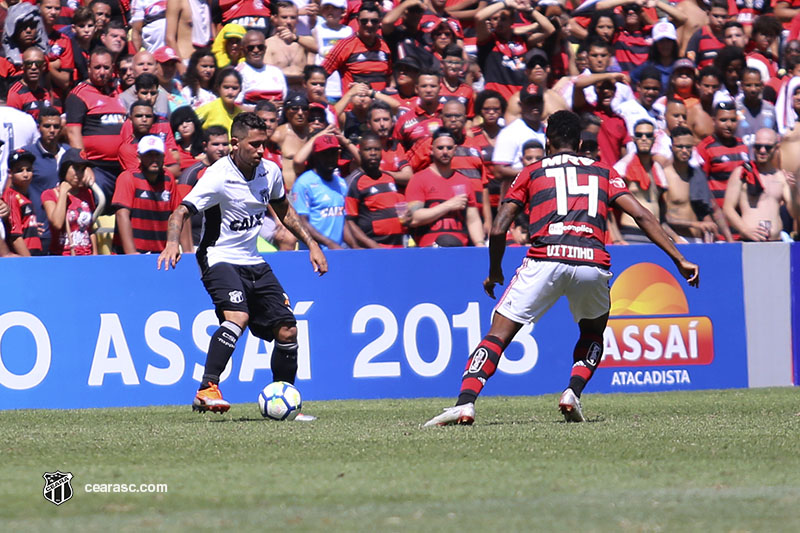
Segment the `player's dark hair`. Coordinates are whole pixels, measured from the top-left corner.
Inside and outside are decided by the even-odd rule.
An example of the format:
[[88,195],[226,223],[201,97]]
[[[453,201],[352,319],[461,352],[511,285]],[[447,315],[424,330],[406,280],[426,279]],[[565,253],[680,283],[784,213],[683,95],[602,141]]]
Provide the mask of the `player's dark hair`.
[[362,134],[359,141],[359,145],[363,144],[365,141],[369,141],[371,140],[376,141],[380,143],[382,142],[379,136],[375,133],[371,131],[369,131],[362,133]]
[[193,157],[203,153],[203,136],[201,135],[202,125],[193,108],[189,106],[181,106],[173,111],[170,116],[170,126],[177,141],[180,137],[178,129],[180,125],[188,121],[192,122],[194,126],[194,131],[189,150]]
[[442,57],[457,57],[461,58],[463,55],[463,50],[458,46],[454,44],[450,44],[445,47]]
[[440,70],[433,68],[429,66],[425,66],[420,70],[418,79],[419,81],[419,77],[426,76],[434,76],[441,80],[442,75]]
[[692,131],[688,127],[684,126],[677,126],[670,131],[670,137],[673,138],[680,136],[689,135],[693,135]]
[[278,111],[277,107],[272,101],[268,100],[261,100],[256,103],[254,111],[257,112],[261,111],[277,113]]
[[37,123],[41,124],[43,119],[49,117],[59,117],[60,119],[61,114],[58,110],[51,106],[45,106],[39,109],[39,114],[37,119]]
[[153,110],[154,106],[150,102],[143,100],[139,99],[139,100],[134,101],[130,106],[128,110],[130,115],[134,114],[133,113],[133,109],[140,106],[147,107],[151,109],[151,111]]
[[531,149],[544,149],[544,147],[540,141],[533,139],[526,141],[522,146],[522,151],[523,153],[528,150]]
[[230,130],[230,137],[233,138],[242,139],[246,138],[250,130],[254,129],[262,131],[268,130],[265,122],[253,112],[244,112],[234,117]]
[[551,115],[548,120],[548,124],[546,130],[546,137],[552,148],[557,150],[566,149],[570,149],[577,150],[580,142],[581,126],[581,121],[577,114],[571,111],[561,110]]
[[500,103],[501,111],[501,115],[504,115],[507,107],[507,101],[498,91],[487,89],[482,91],[476,96],[474,104],[474,111],[476,116],[480,114],[487,99],[496,98]]
[[751,35],[754,36],[760,34],[769,37],[778,37],[783,32],[783,25],[773,14],[765,14],[757,17],[753,23]]
[[154,74],[150,73],[142,73],[137,76],[134,81],[135,91],[157,87],[159,86],[158,78]]
[[358,13],[365,11],[376,13],[377,15],[382,16],[381,10],[377,3],[373,1],[364,1],[358,11]]
[[228,139],[228,130],[224,126],[218,125],[213,125],[204,130],[204,141],[207,142],[211,138],[209,137],[224,136]]
[[661,85],[661,74],[659,70],[653,66],[647,65],[638,73],[639,83],[646,81],[644,80],[652,79],[658,81]]
[[320,65],[306,65],[303,70],[303,78],[305,82],[308,82],[312,75],[317,74],[322,74],[327,81],[328,75],[327,70]]
[[367,111],[367,121],[371,120],[372,116],[372,112],[375,110],[382,110],[387,112],[391,114],[391,107],[386,103],[380,100],[374,100],[369,107]]

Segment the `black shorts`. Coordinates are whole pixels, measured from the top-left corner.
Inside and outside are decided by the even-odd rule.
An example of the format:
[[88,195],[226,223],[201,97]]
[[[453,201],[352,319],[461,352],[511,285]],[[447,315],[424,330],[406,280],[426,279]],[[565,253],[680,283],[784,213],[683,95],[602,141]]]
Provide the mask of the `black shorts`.
[[277,326],[296,326],[296,320],[290,306],[289,298],[275,276],[269,265],[265,263],[244,266],[227,263],[218,263],[204,271],[201,279],[215,306],[216,314],[221,323],[224,319],[223,311],[240,311],[249,313],[249,327],[253,334],[267,341],[273,341],[273,329]]

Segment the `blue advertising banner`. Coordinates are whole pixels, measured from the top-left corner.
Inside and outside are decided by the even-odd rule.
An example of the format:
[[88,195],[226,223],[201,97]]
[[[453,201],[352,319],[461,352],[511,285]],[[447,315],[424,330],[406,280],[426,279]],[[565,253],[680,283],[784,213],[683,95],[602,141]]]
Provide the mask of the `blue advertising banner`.
[[[6,259],[0,266],[6,285],[0,307],[0,408],[76,408],[190,403],[202,373],[206,347],[218,324],[192,255],[186,255],[176,271],[156,271],[156,256]],[[265,255],[288,294],[298,320],[300,352],[297,385],[306,400],[456,396],[468,353],[487,331],[494,302],[481,291],[489,260],[485,249],[438,249],[327,252],[331,272],[320,278],[314,274],[305,251]],[[605,334],[605,358],[587,392],[620,392],[739,387],[747,387],[746,353],[740,245],[720,245],[685,247],[682,251],[704,271],[700,290],[688,287],[666,256],[652,245],[613,247],[612,316]],[[485,394],[522,395],[558,392],[566,386],[578,330],[563,299],[533,328],[524,328],[510,347],[495,377],[487,383]],[[220,385],[228,401],[250,403],[271,379],[269,367],[271,345],[245,332]],[[507,281],[523,258],[525,249],[509,248],[504,262]]]
[[792,293],[791,297],[792,305],[792,331],[793,355],[792,359],[793,363],[793,381],[794,385],[800,385],[800,243],[792,243],[791,248],[791,289]]

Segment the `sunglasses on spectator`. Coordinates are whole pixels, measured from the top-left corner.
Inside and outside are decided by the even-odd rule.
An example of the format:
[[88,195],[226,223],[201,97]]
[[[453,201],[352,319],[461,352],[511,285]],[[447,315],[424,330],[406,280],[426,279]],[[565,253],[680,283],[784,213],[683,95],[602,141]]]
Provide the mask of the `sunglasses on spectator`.
[[246,50],[250,52],[255,51],[263,51],[267,48],[264,44],[260,44],[258,45],[250,45],[246,46]]
[[758,152],[762,150],[769,151],[771,151],[775,146],[775,144],[761,144],[755,143],[754,146],[755,151]]
[[298,111],[300,110],[304,111],[308,111],[309,107],[308,106],[294,105],[292,106],[288,106],[287,109],[289,110]]
[[380,22],[380,18],[361,18],[359,19],[358,19],[360,24],[365,25],[378,25]]
[[23,66],[26,67],[30,67],[35,66],[39,68],[41,68],[45,65],[45,61],[41,60],[33,61],[35,60],[29,60],[27,61],[23,61]]
[[654,133],[640,132],[634,132],[634,137],[639,138],[653,139],[654,137]]
[[125,75],[132,71],[131,70],[130,68],[120,68],[119,71],[120,75],[124,76]]
[[326,118],[322,116],[312,116],[314,117],[309,117],[308,122],[312,123],[314,122],[327,123]]

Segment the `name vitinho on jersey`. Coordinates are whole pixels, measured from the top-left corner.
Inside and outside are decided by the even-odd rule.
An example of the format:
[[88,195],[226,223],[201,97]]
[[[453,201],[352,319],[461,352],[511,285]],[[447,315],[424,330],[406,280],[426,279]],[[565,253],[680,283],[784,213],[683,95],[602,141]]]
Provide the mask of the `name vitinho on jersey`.
[[261,226],[263,218],[266,216],[266,211],[264,211],[250,216],[232,221],[229,226],[231,231],[244,231],[252,228],[256,226]]
[[584,247],[564,245],[547,245],[547,256],[552,257],[568,259],[594,260],[594,249],[589,247]]

